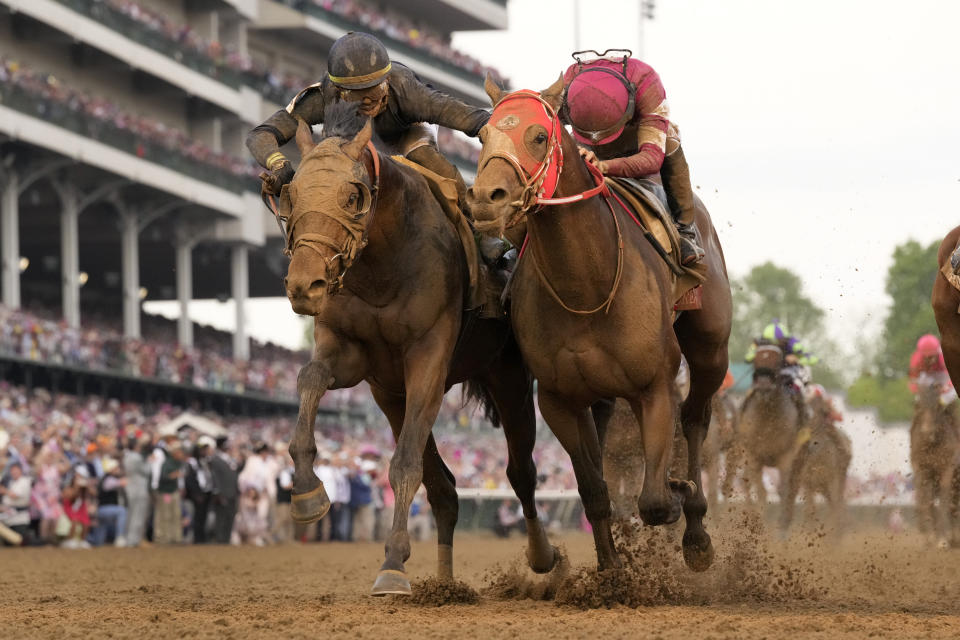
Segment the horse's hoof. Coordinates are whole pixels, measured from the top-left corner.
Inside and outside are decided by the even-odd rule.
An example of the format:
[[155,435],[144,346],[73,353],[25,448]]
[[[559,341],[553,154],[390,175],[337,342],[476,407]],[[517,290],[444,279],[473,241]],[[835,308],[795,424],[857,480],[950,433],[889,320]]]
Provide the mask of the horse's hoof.
[[558,549],[549,544],[546,549],[536,549],[528,546],[527,553],[528,564],[531,570],[538,574],[545,574],[550,572],[555,567],[560,554]]
[[318,521],[326,515],[330,508],[330,502],[322,484],[316,488],[303,494],[292,494],[291,499],[291,517],[294,522],[300,524],[308,524]]
[[688,568],[695,572],[701,572],[705,571],[713,564],[715,553],[710,536],[704,533],[705,541],[699,540],[694,540],[694,537],[687,534],[684,535],[682,543],[682,549],[684,561]]
[[411,596],[412,594],[410,583],[403,571],[386,569],[380,571],[378,575],[371,591],[371,595],[376,596],[384,596],[389,594],[398,595]]
[[649,526],[669,525],[677,522],[682,514],[682,499],[676,494],[668,494],[668,499],[663,503],[648,505],[644,505],[642,497],[638,502],[638,512],[644,525]]

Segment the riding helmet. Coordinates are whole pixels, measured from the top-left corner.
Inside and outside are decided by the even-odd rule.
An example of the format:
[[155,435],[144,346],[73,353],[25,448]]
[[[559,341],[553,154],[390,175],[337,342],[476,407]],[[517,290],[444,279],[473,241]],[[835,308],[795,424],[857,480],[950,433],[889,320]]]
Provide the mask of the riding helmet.
[[383,82],[391,68],[391,63],[385,47],[377,38],[369,34],[360,32],[349,32],[334,42],[329,52],[327,63],[329,77],[334,84],[343,89],[356,90],[371,88]]

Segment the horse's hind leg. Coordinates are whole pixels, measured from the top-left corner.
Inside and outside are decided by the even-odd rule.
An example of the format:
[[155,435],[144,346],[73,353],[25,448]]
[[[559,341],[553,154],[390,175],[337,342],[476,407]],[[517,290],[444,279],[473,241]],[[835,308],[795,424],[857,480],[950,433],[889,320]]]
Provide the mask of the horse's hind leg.
[[[437,525],[438,555],[437,577],[444,580],[453,580],[453,563],[452,550],[453,536],[458,517],[459,506],[454,477],[441,458],[432,432],[423,451],[423,484]],[[389,397],[385,394],[374,391],[374,395],[378,405],[387,417],[396,440],[399,440],[404,414],[404,402],[402,398]]]
[[565,397],[540,389],[539,404],[545,420],[570,457],[586,516],[592,527],[600,570],[622,567],[614,546],[610,527],[611,509],[609,495],[602,474],[602,463],[598,436],[591,412],[587,409],[574,409],[568,406]]
[[536,437],[536,420],[533,402],[532,382],[518,357],[510,363],[502,356],[500,366],[490,372],[483,382],[499,414],[507,443],[508,451],[507,476],[523,509],[528,540],[527,558],[530,568],[536,573],[546,573],[553,569],[557,556],[554,548],[550,543],[537,512],[535,497],[537,474],[533,453]]

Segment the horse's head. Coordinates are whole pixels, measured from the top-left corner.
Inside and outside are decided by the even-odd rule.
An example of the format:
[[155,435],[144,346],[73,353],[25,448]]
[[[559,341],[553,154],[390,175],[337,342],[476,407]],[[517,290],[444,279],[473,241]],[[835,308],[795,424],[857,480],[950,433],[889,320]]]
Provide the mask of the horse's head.
[[[317,145],[313,141],[309,126],[301,119],[296,136],[296,141],[302,155],[302,160],[292,182],[284,188],[280,198],[280,216],[286,220],[287,252],[291,259],[284,282],[287,295],[295,312],[304,315],[316,315],[329,295],[337,294],[342,286],[345,274],[366,244],[368,219],[376,186],[364,161],[364,151],[371,138],[371,124],[367,118],[359,121],[354,118],[349,136],[340,137],[344,130],[325,126],[325,136]],[[356,106],[352,105],[352,115],[356,116]]]
[[467,199],[480,228],[500,232],[520,222],[524,214],[535,205],[538,197],[550,198],[556,190],[563,164],[563,127],[557,114],[562,102],[563,77],[543,92],[520,90],[505,94],[488,74],[485,87],[494,107],[490,120],[481,130],[479,136],[483,146],[474,185],[468,190]]

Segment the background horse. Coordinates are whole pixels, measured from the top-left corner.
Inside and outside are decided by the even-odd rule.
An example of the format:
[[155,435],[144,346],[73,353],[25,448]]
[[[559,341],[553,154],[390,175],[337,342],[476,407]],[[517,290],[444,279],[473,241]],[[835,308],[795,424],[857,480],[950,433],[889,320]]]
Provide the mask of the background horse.
[[736,456],[742,463],[742,477],[744,481],[747,503],[753,502],[752,489],[756,490],[761,509],[767,500],[767,492],[763,482],[763,467],[778,468],[780,479],[779,495],[783,496],[786,482],[798,448],[798,438],[802,417],[796,401],[792,398],[780,373],[782,366],[782,354],[777,346],[765,345],[758,349],[755,362],[754,382],[742,404],[737,426]]
[[916,397],[915,413],[910,432],[910,458],[914,476],[915,494],[918,527],[940,548],[946,548],[950,543],[957,544],[960,540],[957,529],[957,515],[954,508],[956,486],[954,481],[960,454],[960,437],[949,407],[942,406],[940,402],[941,387],[935,384],[925,384],[921,380]]
[[799,449],[786,482],[786,491],[782,496],[781,531],[786,534],[793,518],[794,505],[798,491],[803,490],[807,508],[807,520],[812,521],[815,508],[815,498],[818,494],[823,496],[827,503],[829,512],[829,522],[834,533],[839,533],[843,527],[844,495],[852,448],[850,439],[834,425],[835,410],[826,398],[816,395],[810,402],[812,417],[809,423],[809,435],[804,434],[805,441]]
[[356,104],[344,103],[343,108],[327,111],[326,139],[315,145],[308,126],[302,120],[296,138],[303,159],[294,178],[281,195],[280,209],[287,222],[288,250],[292,255],[284,287],[295,313],[314,316],[315,346],[312,361],[301,370],[298,381],[300,412],[290,451],[295,463],[292,515],[299,522],[316,521],[329,509],[329,501],[312,468],[316,452],[314,425],[320,399],[327,389],[351,387],[366,379],[398,442],[388,475],[397,500],[392,528],[386,543],[386,558],[372,590],[374,595],[411,593],[403,565],[411,553],[407,522],[412,500],[422,481],[437,522],[440,578],[452,578],[452,541],[459,506],[453,477],[440,458],[431,431],[447,388],[466,380],[502,422],[509,449],[507,473],[527,516],[528,558],[534,571],[548,571],[554,565],[554,552],[537,517],[534,496],[536,473],[532,457],[536,429],[530,377],[511,338],[507,321],[464,315],[468,274],[464,251],[454,230],[421,174],[378,154],[370,143],[371,123],[356,114]]
[[[641,518],[650,526],[677,521],[682,510],[687,519],[682,551],[689,567],[702,571],[712,563],[713,548],[702,522],[707,506],[700,484],[700,449],[710,420],[711,398],[726,374],[731,310],[730,294],[721,247],[704,206],[698,202],[697,223],[706,246],[708,266],[702,310],[686,313],[674,325],[672,273],[628,213],[605,197],[595,197],[605,188],[579,156],[576,146],[557,118],[563,90],[562,78],[542,93],[520,91],[505,95],[488,76],[486,88],[495,108],[490,121],[480,133],[483,146],[475,185],[467,193],[475,217],[501,233],[526,219],[528,245],[513,275],[511,318],[518,344],[538,383],[538,399],[543,416],[571,458],[587,518],[592,526],[600,569],[621,566],[610,533],[610,501],[601,466],[601,436],[588,408],[600,398],[626,398],[641,429],[645,463],[644,478],[638,505]],[[668,481],[675,412],[671,390],[682,350],[691,367],[691,391],[680,412],[688,447],[687,482]],[[563,200],[543,209],[532,209],[554,193]]]

